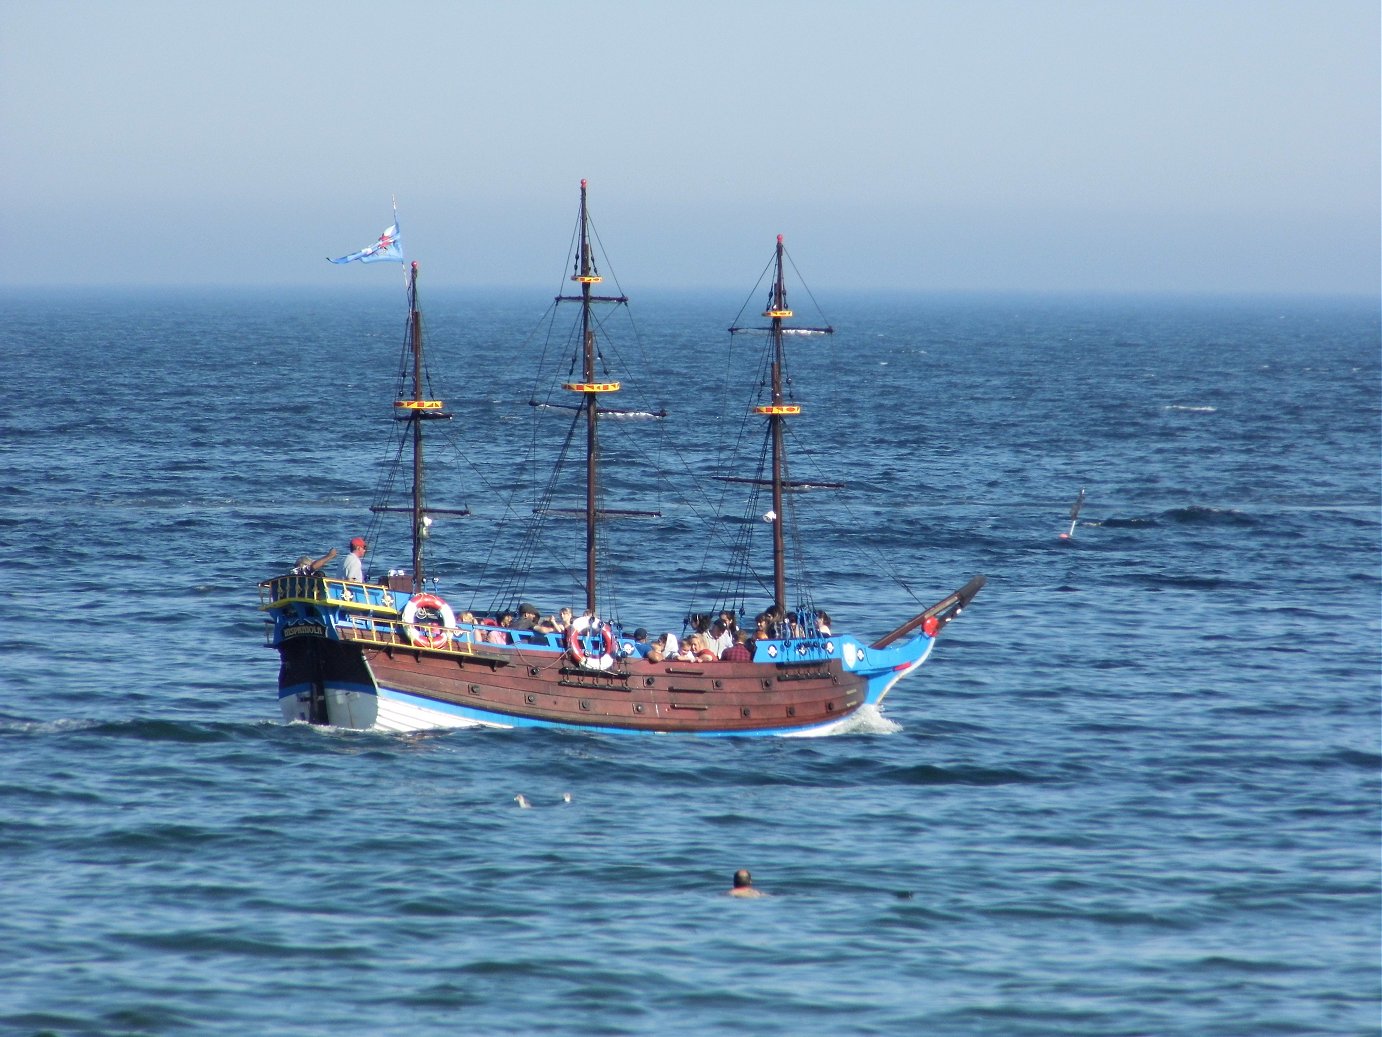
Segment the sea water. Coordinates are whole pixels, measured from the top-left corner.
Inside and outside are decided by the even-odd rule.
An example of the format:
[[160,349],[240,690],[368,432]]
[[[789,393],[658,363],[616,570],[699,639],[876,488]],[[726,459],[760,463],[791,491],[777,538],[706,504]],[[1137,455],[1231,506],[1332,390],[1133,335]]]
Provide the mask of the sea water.
[[[816,740],[643,738],[473,730],[407,737],[283,725],[275,700],[277,658],[265,645],[256,582],[370,527],[404,322],[397,292],[361,277],[348,293],[7,293],[0,311],[6,405],[0,413],[0,535],[6,569],[0,615],[0,1032],[19,1034],[632,1034],[1359,1035],[1379,1032],[1379,329],[1375,300],[845,297],[829,305],[834,337],[793,343],[794,459],[845,488],[810,495],[815,525],[802,513],[814,597],[842,629],[875,637],[980,572],[990,583],[915,673],[852,733]],[[656,500],[664,516],[609,525],[610,598],[625,621],[677,630],[723,540],[705,504],[674,505],[674,489],[716,496],[709,473],[737,437],[754,374],[724,335],[737,298],[654,296],[634,303],[654,403],[668,407],[647,455],[614,464],[608,487],[620,502]],[[520,499],[547,471],[522,459],[544,432],[528,399],[539,354],[533,296],[430,295],[423,289],[432,372],[458,444],[439,450],[430,498],[473,515],[434,523],[430,567],[448,601],[478,604],[519,533]],[[547,612],[566,603],[579,562],[539,559],[523,592]],[[407,548],[378,534],[369,561],[375,572],[407,563]],[[741,866],[769,896],[745,901],[724,894]],[[1081,487],[1088,497],[1070,539],[1068,509]]]

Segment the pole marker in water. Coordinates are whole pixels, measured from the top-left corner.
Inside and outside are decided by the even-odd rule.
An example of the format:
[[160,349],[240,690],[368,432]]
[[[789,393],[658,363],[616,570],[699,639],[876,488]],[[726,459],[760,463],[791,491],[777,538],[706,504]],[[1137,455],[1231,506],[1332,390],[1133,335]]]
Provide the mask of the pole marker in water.
[[1072,538],[1076,527],[1078,514],[1083,504],[1085,496],[1085,489],[1082,487],[1070,511],[1070,527],[1068,532],[1060,534],[1060,539],[1066,540]]

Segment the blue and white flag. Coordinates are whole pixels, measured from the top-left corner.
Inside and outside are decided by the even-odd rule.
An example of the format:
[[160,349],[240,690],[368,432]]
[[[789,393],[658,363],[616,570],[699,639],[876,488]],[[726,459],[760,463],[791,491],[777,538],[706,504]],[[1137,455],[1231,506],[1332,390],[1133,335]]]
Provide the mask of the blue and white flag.
[[366,263],[386,261],[404,262],[400,231],[395,210],[395,222],[383,232],[375,243],[350,255],[334,259],[327,258],[332,264],[345,264],[355,261]]

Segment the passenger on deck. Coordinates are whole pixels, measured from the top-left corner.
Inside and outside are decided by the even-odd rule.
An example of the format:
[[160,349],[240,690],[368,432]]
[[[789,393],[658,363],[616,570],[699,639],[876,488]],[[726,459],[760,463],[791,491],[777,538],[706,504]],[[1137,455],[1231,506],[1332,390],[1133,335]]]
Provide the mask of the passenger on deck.
[[767,627],[772,637],[776,639],[785,639],[803,636],[802,629],[797,619],[796,613],[789,613],[780,606],[774,605],[763,613],[767,620]]
[[307,555],[300,556],[297,560],[295,567],[291,570],[291,575],[308,576],[320,575],[327,564],[337,556],[337,551],[333,546],[327,554],[315,560]]
[[483,640],[483,634],[478,630],[469,629],[478,625],[472,610],[462,610],[456,614],[456,640],[464,645]]
[[631,638],[633,645],[633,654],[640,657],[645,655],[649,649],[649,636],[648,632],[645,628],[639,627],[634,630]]
[[553,619],[554,625],[559,632],[565,632],[573,621],[573,615],[572,610],[568,607],[563,607]]
[[717,658],[722,656],[733,644],[733,636],[726,626],[722,618],[718,617],[711,622],[707,636],[708,644],[711,650],[715,652]]
[[754,638],[758,640],[770,640],[775,638],[776,634],[772,621],[772,615],[768,612],[764,612],[757,615],[755,623],[756,627]]
[[679,650],[679,643],[675,633],[667,632],[654,641],[650,646],[648,658],[656,662],[676,660]]
[[733,609],[722,609],[719,614],[719,618],[732,638],[734,633],[738,630],[737,618]]
[[733,643],[721,656],[722,661],[733,662],[751,662],[753,657],[752,646],[752,640],[748,632],[744,630],[740,630],[735,633]]
[[361,537],[355,537],[349,542],[350,552],[343,560],[342,566],[343,578],[348,581],[359,582],[365,582],[365,576],[362,560],[367,550],[367,541]]
[[774,604],[767,611],[769,629],[773,632],[773,636],[778,639],[784,639],[794,636],[793,625],[784,608]]
[[827,612],[821,610],[816,613],[817,627],[817,633],[823,636],[827,636],[831,634],[831,621]]
[[529,630],[534,628],[540,617],[538,610],[531,604],[523,601],[518,608],[518,614],[512,625],[515,630]]
[[488,643],[497,644],[509,644],[511,639],[502,618],[507,615],[511,621],[512,613],[501,613],[498,620],[486,617],[479,620],[482,629],[477,632],[477,640],[482,640]]
[[710,645],[705,634],[697,633],[688,638],[691,644],[693,660],[699,662],[709,662],[718,661],[719,656]]

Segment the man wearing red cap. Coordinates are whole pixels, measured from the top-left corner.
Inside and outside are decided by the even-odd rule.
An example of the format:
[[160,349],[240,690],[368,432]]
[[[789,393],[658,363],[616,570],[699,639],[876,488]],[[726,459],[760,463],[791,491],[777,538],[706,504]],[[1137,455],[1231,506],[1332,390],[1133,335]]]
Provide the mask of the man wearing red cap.
[[343,578],[348,581],[364,582],[364,576],[362,560],[366,552],[367,546],[365,539],[361,537],[355,537],[350,542],[350,553],[343,559]]

